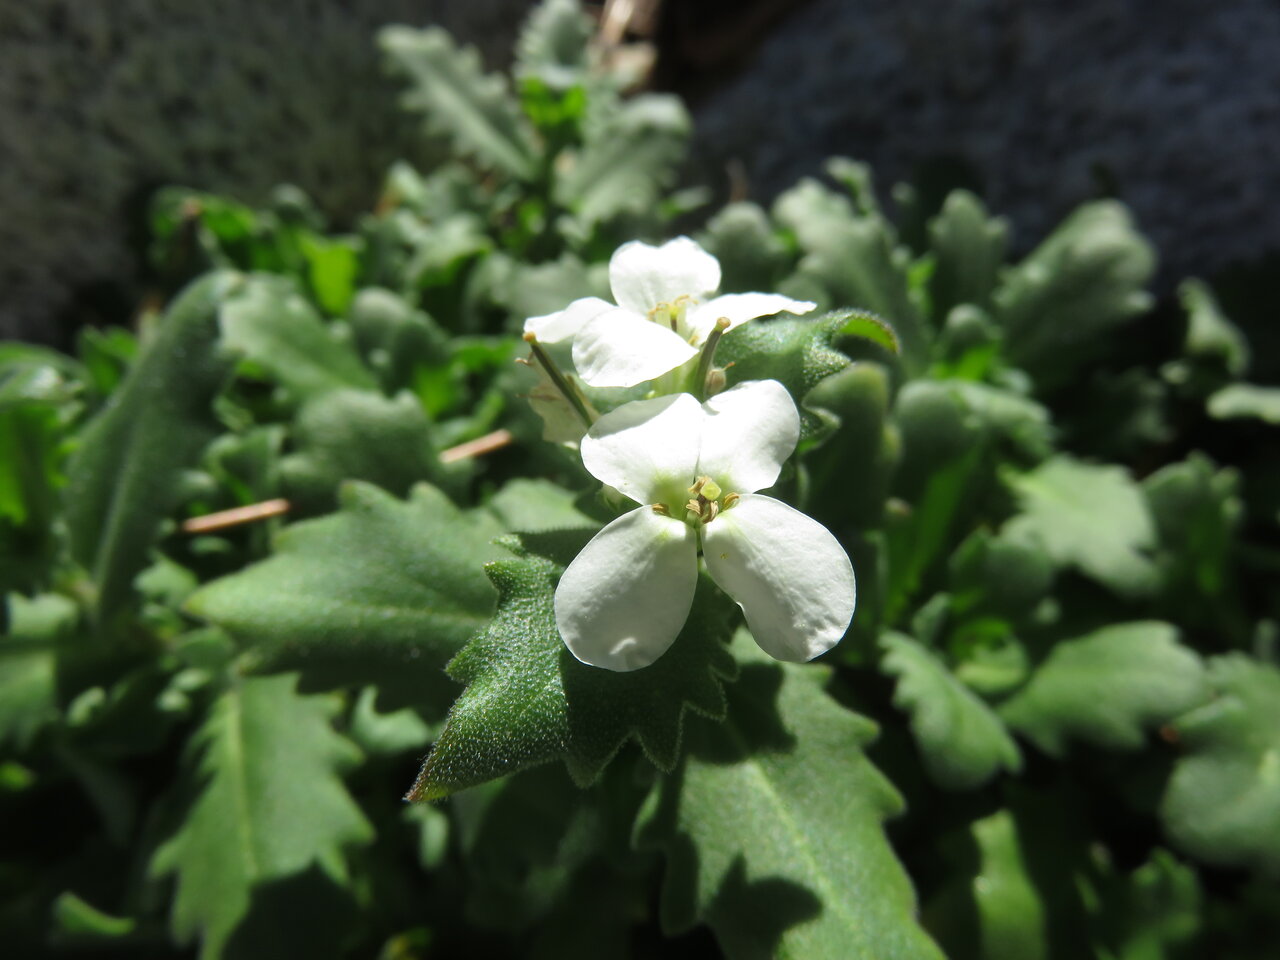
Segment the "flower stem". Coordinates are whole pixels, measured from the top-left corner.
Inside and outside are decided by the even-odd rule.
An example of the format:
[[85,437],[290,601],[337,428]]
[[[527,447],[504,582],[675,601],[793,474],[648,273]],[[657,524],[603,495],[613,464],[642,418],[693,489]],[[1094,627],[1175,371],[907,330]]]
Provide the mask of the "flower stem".
[[731,323],[727,318],[722,317],[717,320],[704,345],[700,356],[693,383],[695,396],[700,401],[706,401],[708,391],[707,386],[708,376],[712,368],[715,352],[719,340]]
[[542,347],[532,332],[526,332],[523,338],[529,345],[534,358],[540,365],[554,386],[568,402],[588,429],[592,426],[595,418],[583,402],[577,391]]

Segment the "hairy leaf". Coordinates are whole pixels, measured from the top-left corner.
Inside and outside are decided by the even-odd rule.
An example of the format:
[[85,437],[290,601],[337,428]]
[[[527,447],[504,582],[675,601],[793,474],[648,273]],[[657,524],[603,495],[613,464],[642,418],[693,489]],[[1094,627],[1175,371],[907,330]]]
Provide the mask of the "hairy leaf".
[[924,647],[907,636],[888,632],[880,641],[885,653],[883,669],[899,678],[893,703],[911,713],[913,734],[931,778],[945,789],[964,790],[980,786],[1002,769],[1017,773],[1021,767],[1020,752],[1002,722],[991,709],[953,676],[947,668]]
[[563,570],[587,540],[587,531],[523,535],[511,543],[520,556],[491,563],[486,570],[501,596],[493,620],[449,665],[450,676],[467,686],[450,711],[445,727],[409,794],[409,800],[429,800],[534,765],[562,758],[575,781],[582,785],[593,782],[627,739],[635,739],[651,761],[669,771],[678,759],[686,708],[717,719],[725,714],[722,680],[735,674],[734,662],[726,647],[732,606],[704,577],[688,621],[672,647],[653,665],[633,672],[618,673],[580,663],[567,651],[556,627],[553,590]]
[[25,751],[39,730],[58,717],[56,644],[75,626],[77,615],[76,605],[60,595],[46,594],[29,599],[16,595],[8,596],[9,622],[0,639],[0,747],[13,746]]
[[710,219],[699,242],[720,261],[722,272],[721,290],[727,293],[774,289],[785,274],[790,262],[786,246],[776,234],[765,211],[754,202],[735,202],[724,207]]
[[273,557],[207,585],[188,600],[187,609],[219,625],[253,649],[264,669],[300,669],[306,687],[328,688],[373,684],[394,703],[428,706],[445,692],[441,668],[488,619],[495,598],[481,566],[501,553],[488,542],[500,530],[489,516],[459,512],[437,489],[417,486],[408,501],[400,501],[370,485],[354,483],[342,487],[340,513],[288,527],[278,536]]
[[1171,726],[1185,754],[1175,768],[1159,810],[1166,828],[1178,846],[1201,860],[1218,865],[1252,867],[1274,880],[1280,876],[1280,669],[1235,653],[1209,661],[1209,680],[1216,699],[1178,718]]
[[175,938],[184,943],[199,935],[203,960],[220,957],[237,926],[247,917],[266,884],[293,878],[315,867],[331,882],[345,885],[347,873],[343,849],[372,841],[374,831],[346,790],[339,775],[359,762],[359,751],[331,728],[336,703],[322,696],[304,697],[295,692],[296,677],[241,678],[221,695],[194,741],[191,778],[201,788],[183,825],[156,852],[151,864],[152,876],[175,875],[177,886],[170,919]]
[[521,75],[535,75],[553,89],[563,89],[580,80],[585,73],[587,65],[588,43],[592,34],[592,21],[586,16],[578,0],[544,0],[530,13],[517,42],[516,72]]
[[252,277],[221,309],[220,320],[223,342],[266,372],[299,402],[342,388],[376,389],[376,381],[350,344],[335,339],[331,330],[287,279],[262,275]]
[[526,134],[521,126],[517,108],[502,77],[483,72],[478,52],[472,47],[458,48],[449,34],[440,28],[416,29],[399,26],[386,27],[379,33],[379,43],[391,66],[410,81],[410,86],[400,99],[405,108],[423,115],[429,130],[449,136],[459,151],[505,174],[519,178],[529,178],[533,172],[533,162]]
[[1089,465],[1066,456],[1057,456],[1027,474],[1010,476],[1010,482],[1023,511],[1005,524],[1003,535],[1018,538],[1030,538],[1040,543],[1057,565],[1075,567],[1127,598],[1149,595],[1158,585],[1157,567],[1147,552],[1155,546],[1155,528],[1142,491],[1122,467]]
[[243,277],[228,272],[213,273],[189,286],[168,310],[154,338],[102,412],[84,429],[80,446],[69,463],[65,513],[73,558],[89,569],[97,589],[95,612],[98,623],[105,623],[130,600],[132,578],[148,563],[148,553],[161,527],[183,497],[181,475],[198,464],[201,454],[219,430],[210,407],[231,371],[231,361],[217,351],[219,309],[226,298],[243,286]]
[[1000,717],[1051,755],[1063,755],[1069,740],[1079,740],[1113,750],[1132,750],[1143,746],[1146,730],[1166,722],[1203,701],[1207,693],[1203,666],[1197,654],[1178,643],[1176,629],[1165,622],[1147,621],[1107,626],[1081,638],[1057,642],[1046,661],[1036,670],[1027,684],[999,708]]
[[934,316],[945,316],[958,304],[971,304],[985,308],[989,307],[1000,269],[1003,265],[1008,235],[1008,223],[1002,218],[988,218],[986,209],[976,196],[965,190],[955,190],[948,195],[939,213],[929,224],[930,245],[936,261],[930,284]]
[[1041,245],[1007,273],[995,295],[996,316],[1005,332],[1005,349],[1011,361],[1032,373],[1041,391],[1069,386],[1088,360],[1106,353],[1109,339],[1118,335],[1123,323],[1151,306],[1152,298],[1144,289],[1154,273],[1156,261],[1151,245],[1134,229],[1127,209],[1116,201],[1086,203],[1070,215]]
[[641,846],[663,848],[668,862],[660,906],[664,930],[680,933],[700,921],[709,924],[730,959],[836,957],[873,960],[941,957],[939,950],[915,923],[915,897],[906,874],[886,839],[882,821],[902,811],[902,800],[862,752],[877,731],[873,723],[836,705],[821,689],[828,673],[823,668],[775,663],[758,651],[743,629],[735,640],[735,651],[744,664],[740,678],[729,690],[730,714],[725,724],[691,723],[687,756],[676,774],[659,782],[637,829]]

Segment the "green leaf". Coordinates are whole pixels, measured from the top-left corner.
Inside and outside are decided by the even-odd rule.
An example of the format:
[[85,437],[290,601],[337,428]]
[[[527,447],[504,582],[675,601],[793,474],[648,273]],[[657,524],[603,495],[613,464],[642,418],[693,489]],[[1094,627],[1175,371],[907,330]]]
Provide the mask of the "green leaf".
[[0,746],[25,750],[43,727],[58,718],[57,671],[56,645],[74,629],[78,620],[78,610],[72,601],[54,593],[28,599],[15,594],[7,597],[9,622],[0,639]]
[[202,786],[184,823],[156,852],[151,863],[152,877],[176,876],[177,886],[170,919],[176,940],[186,944],[199,934],[202,960],[221,957],[232,934],[250,912],[264,885],[292,878],[316,867],[332,883],[344,887],[348,881],[344,849],[373,841],[373,829],[346,790],[339,775],[360,761],[359,751],[331,728],[336,703],[323,696],[305,697],[295,692],[295,676],[241,679],[221,695],[192,743],[192,782]]
[[1155,270],[1156,258],[1151,246],[1134,228],[1128,210],[1118,202],[1107,200],[1083,204],[1017,266],[1007,270],[995,295],[996,317],[1005,331],[1005,350],[1009,360],[1029,371],[1042,391],[1074,385],[1078,374],[1092,358],[1112,352],[1111,339],[1119,335],[1124,322],[1150,308],[1153,298],[1144,290]]
[[721,291],[727,293],[774,289],[785,274],[791,261],[785,244],[775,233],[767,215],[761,207],[752,202],[734,202],[725,206],[711,218],[699,242],[720,261],[722,272]]
[[1241,419],[1256,419],[1268,424],[1280,426],[1280,388],[1260,386],[1246,383],[1236,383],[1224,387],[1210,396],[1207,405],[1208,413],[1218,420]]
[[590,226],[625,213],[643,213],[651,211],[664,189],[674,182],[691,130],[691,120],[681,101],[671,95],[645,94],[626,101],[600,121],[587,123],[583,148],[556,184],[556,199]]
[[1184,310],[1188,318],[1188,327],[1182,351],[1193,361],[1210,363],[1220,368],[1222,374],[1232,378],[1240,378],[1248,368],[1250,357],[1248,344],[1240,330],[1226,317],[1208,285],[1199,279],[1190,278],[1179,284],[1178,293]]
[[486,570],[499,592],[498,608],[489,626],[465,647],[448,667],[450,676],[467,686],[451,709],[444,729],[409,794],[409,800],[429,800],[532,766],[562,758],[576,783],[591,784],[627,739],[635,739],[653,764],[670,771],[678,759],[686,707],[714,719],[723,717],[725,707],[721,679],[733,677],[736,668],[724,642],[729,635],[731,604],[704,577],[688,620],[673,646],[653,665],[634,672],[618,673],[581,664],[565,648],[554,621],[554,590],[557,579],[590,535],[582,530],[526,535],[512,541],[519,558],[492,562]]
[[588,45],[593,32],[593,24],[583,11],[578,0],[544,0],[530,14],[517,40],[515,73],[521,76],[534,75],[553,89],[564,90],[584,77],[588,63]]
[[[743,324],[732,330],[721,339],[717,352],[716,364],[726,366],[730,384],[759,379],[775,379],[782,383],[797,400],[803,399],[819,382],[848,366],[851,360],[834,345],[852,324],[856,336],[864,325],[878,325],[881,321],[855,309],[831,312],[816,318],[780,318]],[[801,408],[802,432],[806,437],[822,429],[822,418],[812,411]]]
[[910,296],[905,258],[899,253],[891,226],[876,210],[858,215],[847,199],[812,180],[805,180],[779,197],[773,206],[774,219],[794,232],[804,254],[798,266],[798,275],[818,281],[829,293],[831,307],[854,307],[886,318],[896,331],[902,345],[903,363],[909,371],[920,372],[926,363],[929,337],[919,309]]
[[687,757],[675,775],[659,781],[637,827],[639,844],[664,850],[668,865],[660,899],[663,930],[678,934],[700,921],[709,924],[728,958],[838,958],[877,960],[942,957],[934,944],[915,923],[915,898],[909,880],[887,840],[882,823],[902,810],[902,800],[863,752],[877,732],[873,723],[840,707],[822,691],[829,672],[821,667],[778,664],[766,658],[742,629],[735,640],[735,652],[744,663],[740,678],[729,690],[729,718],[724,724],[690,723]]
[[1021,767],[1021,756],[1015,743],[996,714],[952,675],[949,670],[922,645],[902,634],[888,633],[880,641],[885,653],[881,668],[898,677],[894,705],[911,713],[913,734],[930,777],[945,790],[967,790],[982,785],[1002,769],[1017,773]]
[[1167,851],[1157,848],[1147,862],[1128,875],[1105,875],[1097,893],[1098,903],[1093,910],[1100,940],[1105,942],[1115,960],[1170,960],[1187,955],[1181,948],[1198,933],[1203,924],[1204,898],[1195,870],[1180,862]]
[[1022,512],[1006,522],[1001,535],[1039,542],[1058,566],[1073,566],[1127,599],[1149,595],[1159,585],[1158,569],[1148,553],[1155,545],[1155,526],[1141,489],[1122,467],[1091,465],[1066,456],[1056,456],[1029,473],[1009,476],[1008,481],[1019,502]]
[[183,472],[197,465],[206,446],[220,430],[212,412],[212,403],[231,372],[231,362],[219,353],[217,315],[224,300],[244,284],[240,275],[214,273],[190,285],[170,307],[152,342],[130,371],[108,406],[84,430],[81,443],[68,466],[68,482],[64,499],[72,556],[90,571],[97,588],[96,619],[102,625],[130,601],[133,577],[148,563],[148,553],[162,526],[184,496],[180,482]]
[[524,533],[589,528],[595,521],[574,506],[578,498],[563,488],[546,480],[517,478],[507,483],[486,505],[506,530]]
[[97,909],[70,891],[65,891],[54,900],[51,911],[55,936],[82,942],[92,940],[111,940],[126,937],[136,929],[137,921],[131,917],[116,917]]
[[188,600],[187,608],[252,646],[264,669],[301,669],[305,686],[327,688],[374,684],[396,705],[436,706],[435,698],[448,695],[441,668],[486,621],[493,607],[493,593],[481,565],[501,553],[488,542],[500,530],[486,515],[459,512],[438,490],[423,485],[404,503],[371,486],[354,483],[342,487],[340,513],[287,527],[277,538],[273,557],[207,585]]
[[533,176],[533,157],[514,102],[502,77],[483,72],[478,52],[473,47],[458,48],[448,33],[440,28],[416,29],[400,26],[383,27],[377,39],[390,67],[410,81],[410,87],[401,95],[401,103],[407,110],[422,114],[429,130],[450,137],[458,151],[504,174],[525,180]]
[[1175,627],[1155,620],[1110,625],[1082,637],[1056,643],[1045,661],[1036,670],[1027,684],[999,708],[1000,718],[1054,757],[1064,754],[1069,740],[1078,740],[1111,750],[1136,750],[1144,744],[1146,731],[1162,724],[1202,702],[1208,694],[1202,662],[1192,650],[1179,644]]
[[236,295],[229,298],[221,310],[220,321],[223,341],[228,348],[242,355],[280,384],[299,402],[343,388],[376,389],[377,383],[349,343],[338,341],[314,309],[286,278],[253,276]]
[[990,306],[999,271],[1003,265],[1008,235],[1008,222],[1002,218],[989,218],[981,201],[967,190],[955,190],[948,194],[940,212],[929,224],[928,232],[935,265],[930,284],[934,316],[944,317],[958,304],[972,304],[986,309]]
[[299,247],[307,262],[307,279],[319,306],[330,315],[340,316],[348,309],[355,292],[355,284],[360,267],[359,256],[355,243],[349,238],[330,239],[305,231],[299,238]]
[[1274,880],[1280,877],[1280,668],[1235,653],[1210,660],[1208,672],[1215,699],[1175,720],[1171,727],[1183,752],[1171,776],[1159,811],[1166,828],[1178,847],[1201,860],[1215,865],[1251,867]]
[[373,483],[398,496],[404,496],[415,483],[440,480],[446,475],[438,459],[432,426],[417,399],[405,391],[391,399],[371,391],[340,389],[314,397],[301,408],[294,425],[293,440],[296,451],[283,458],[280,465],[281,478],[287,495],[308,511],[332,510],[342,480],[359,480]]

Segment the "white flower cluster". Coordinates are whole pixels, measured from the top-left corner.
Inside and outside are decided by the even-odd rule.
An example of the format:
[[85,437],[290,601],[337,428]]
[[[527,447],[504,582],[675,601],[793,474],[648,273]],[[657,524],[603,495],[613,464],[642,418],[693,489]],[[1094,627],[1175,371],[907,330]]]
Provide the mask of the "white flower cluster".
[[[580,442],[583,462],[590,474],[640,505],[607,525],[591,540],[563,574],[555,595],[556,622],[568,649],[582,662],[622,672],[653,664],[675,641],[692,607],[701,555],[712,578],[742,609],[759,646],[779,660],[807,661],[836,645],[848,627],[855,605],[855,579],[850,561],[835,537],[820,524],[784,503],[756,492],[772,485],[798,442],[801,422],[793,399],[780,382],[747,381],[705,400],[715,345],[721,333],[751,319],[783,311],[807,313],[815,304],[759,292],[705,298],[719,287],[720,269],[717,259],[683,236],[658,247],[632,242],[614,252],[609,275],[617,306],[596,298],[578,299],[562,312],[525,321],[525,336],[549,381],[590,425]],[[592,387],[630,387],[657,380],[656,396],[624,404],[597,418],[538,345],[572,340],[572,356],[579,376]]]

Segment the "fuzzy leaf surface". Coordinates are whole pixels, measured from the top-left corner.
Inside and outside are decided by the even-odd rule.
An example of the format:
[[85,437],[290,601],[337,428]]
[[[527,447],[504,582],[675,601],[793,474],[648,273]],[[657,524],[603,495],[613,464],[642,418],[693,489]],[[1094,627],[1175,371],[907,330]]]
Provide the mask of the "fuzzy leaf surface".
[[618,673],[582,664],[569,653],[556,628],[553,591],[561,573],[589,538],[590,530],[523,535],[510,541],[518,556],[490,563],[486,570],[500,596],[492,622],[449,663],[449,675],[466,686],[451,709],[442,733],[409,794],[409,800],[429,800],[535,765],[562,758],[579,785],[591,783],[627,739],[634,739],[660,769],[671,770],[678,759],[686,708],[717,719],[724,716],[723,680],[736,674],[726,643],[735,611],[731,603],[703,578],[688,621],[672,647],[653,665],[630,673]]
[[852,960],[940,959],[941,953],[915,921],[915,897],[909,880],[885,836],[882,821],[902,811],[901,797],[862,752],[877,732],[874,723],[835,704],[822,689],[828,673],[823,668],[776,663],[761,653],[743,629],[733,647],[744,667],[729,693],[729,719],[723,724],[691,723],[686,759],[676,775],[661,780],[643,813],[637,836],[641,846],[662,848],[668,861],[660,908],[664,930],[677,933],[703,921],[711,927],[726,955],[732,959],[840,957]]
[[913,734],[930,777],[944,789],[965,790],[980,786],[1002,769],[1016,773],[1021,767],[1021,757],[1017,746],[999,718],[987,705],[952,675],[945,665],[918,642],[902,634],[890,633],[881,638],[881,646],[886,652],[882,669],[899,677],[893,703],[911,714]]
[[277,537],[273,557],[205,586],[187,601],[188,610],[220,626],[254,650],[265,670],[300,669],[305,687],[325,689],[371,683],[394,702],[426,705],[433,696],[446,696],[442,667],[487,620],[495,598],[482,566],[501,552],[489,542],[501,529],[487,514],[460,512],[440,491],[422,484],[403,502],[368,484],[353,483],[343,486],[339,513],[290,526]]
[[376,380],[350,344],[338,340],[316,311],[286,279],[263,275],[252,277],[236,295],[228,300],[220,315],[222,338],[226,346],[264,370],[298,402],[341,388],[377,389]]
[[1040,543],[1058,566],[1073,566],[1126,598],[1147,596],[1158,587],[1158,569],[1148,553],[1156,544],[1156,531],[1148,506],[1140,488],[1122,467],[1091,465],[1066,456],[1056,456],[1029,473],[1011,477],[1010,483],[1023,511],[1007,523],[1003,532],[1010,537],[1028,537]]
[[459,48],[447,32],[439,28],[417,29],[395,26],[382,29],[378,41],[390,65],[411,83],[400,99],[406,109],[423,115],[429,131],[450,136],[458,150],[507,175],[525,179],[533,173],[533,161],[519,115],[503,77],[483,72],[479,54],[473,47]]
[[1109,750],[1134,750],[1144,745],[1145,731],[1167,721],[1202,702],[1208,694],[1202,662],[1192,650],[1179,644],[1176,628],[1163,622],[1145,621],[1107,626],[1083,637],[1057,643],[1026,685],[1000,707],[1000,717],[1051,755],[1063,755],[1070,740],[1080,740]]
[[148,551],[182,496],[181,474],[199,463],[201,453],[220,430],[210,407],[231,372],[232,362],[218,352],[218,312],[223,301],[244,282],[238,274],[222,272],[208,275],[189,286],[169,308],[153,340],[112,396],[109,405],[84,429],[80,445],[68,466],[68,481],[64,502],[72,556],[89,570],[97,587],[96,618],[102,624],[129,601],[133,577],[148,564]]
[[359,751],[330,726],[337,703],[323,696],[300,696],[295,690],[295,676],[244,678],[222,693],[194,740],[193,781],[202,786],[182,827],[157,850],[150,868],[154,876],[174,875],[177,883],[171,918],[173,934],[184,943],[199,935],[201,960],[220,958],[235,929],[251,911],[259,887],[317,869],[331,882],[342,885],[347,877],[343,849],[372,841],[374,831],[342,784],[341,773],[358,763]]

